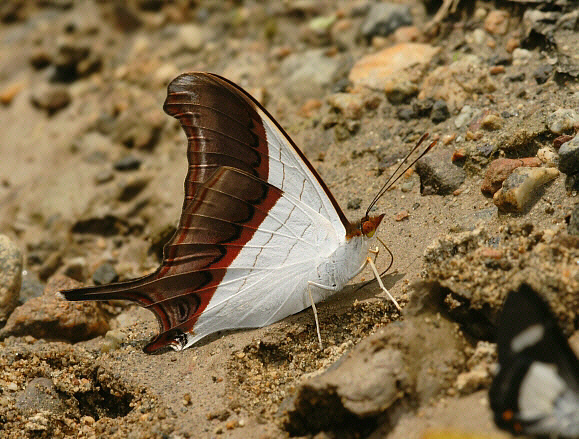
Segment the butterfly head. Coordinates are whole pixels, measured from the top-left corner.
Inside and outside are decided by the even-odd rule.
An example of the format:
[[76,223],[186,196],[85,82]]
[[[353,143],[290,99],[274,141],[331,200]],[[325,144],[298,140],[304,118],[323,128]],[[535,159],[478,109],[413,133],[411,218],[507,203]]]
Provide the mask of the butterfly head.
[[380,224],[385,214],[383,214],[376,216],[369,216],[367,215],[363,218],[361,220],[359,224],[359,230],[361,234],[367,238],[372,238]]

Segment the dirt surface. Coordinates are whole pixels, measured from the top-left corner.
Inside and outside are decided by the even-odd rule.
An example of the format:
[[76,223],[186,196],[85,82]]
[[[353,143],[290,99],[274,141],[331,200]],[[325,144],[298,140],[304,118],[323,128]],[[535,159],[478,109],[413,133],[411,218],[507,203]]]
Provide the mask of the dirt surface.
[[[456,12],[438,23],[428,24],[439,4],[401,1],[390,16],[370,1],[230,2],[136,1],[123,3],[54,1],[5,3],[0,6],[0,228],[25,254],[19,305],[0,330],[0,437],[154,437],[185,438],[370,437],[374,438],[509,437],[495,428],[486,395],[496,358],[493,336],[504,295],[525,279],[549,301],[571,343],[578,341],[579,280],[579,238],[571,228],[577,217],[577,163],[558,155],[562,134],[572,139],[579,127],[579,31],[579,14],[562,0],[547,7],[536,2],[460,2]],[[319,350],[313,316],[309,309],[262,329],[217,334],[188,350],[151,356],[141,350],[158,328],[151,312],[123,303],[99,304],[91,319],[54,296],[68,276],[87,284],[133,278],[153,271],[159,263],[160,250],[176,226],[182,204],[186,140],[177,122],[161,112],[168,82],[184,71],[210,71],[223,75],[248,90],[275,116],[320,173],[350,220],[358,220],[402,157],[426,131],[439,143],[415,172],[410,171],[378,202],[376,212],[386,214],[378,233],[394,255],[394,265],[382,279],[404,309],[400,316],[366,270],[341,292],[318,306],[324,350]],[[518,179],[502,184],[503,197],[491,198],[480,192],[486,172],[497,158],[525,159],[522,172],[504,164]],[[379,270],[388,267],[389,255],[382,249],[377,261]]]

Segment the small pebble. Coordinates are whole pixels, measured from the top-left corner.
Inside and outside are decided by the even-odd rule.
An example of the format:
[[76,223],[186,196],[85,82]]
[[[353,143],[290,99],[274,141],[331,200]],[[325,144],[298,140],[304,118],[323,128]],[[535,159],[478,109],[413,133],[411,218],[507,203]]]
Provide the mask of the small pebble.
[[407,26],[412,24],[412,15],[409,6],[400,4],[388,3],[372,3],[369,10],[366,18],[360,29],[361,34],[369,41],[376,36],[388,36],[398,28],[402,26]]
[[446,102],[441,100],[437,100],[432,106],[431,119],[434,123],[439,123],[444,121],[450,117],[450,113]]
[[533,72],[533,76],[537,84],[544,84],[550,77],[553,70],[553,67],[549,65],[545,65],[538,68]]
[[113,166],[115,170],[122,171],[136,170],[140,168],[142,161],[138,158],[132,155],[128,155],[115,162]]
[[491,34],[498,35],[503,35],[507,34],[510,15],[509,12],[500,10],[494,10],[489,12],[485,19],[484,23],[484,27],[487,32]]
[[565,109],[561,108],[550,114],[547,118],[547,125],[550,131],[555,134],[562,134],[565,132],[571,131],[579,122],[579,114],[576,110],[572,109]]
[[512,51],[513,57],[513,64],[514,66],[525,65],[532,59],[533,55],[534,54],[530,51],[525,49],[517,48]]
[[537,158],[541,160],[545,164],[551,167],[556,167],[559,162],[559,156],[555,150],[552,146],[546,146],[539,149],[537,153]]
[[86,280],[88,272],[88,268],[86,260],[84,257],[77,257],[69,260],[65,265],[64,274],[67,276],[80,282],[84,282]]
[[466,158],[467,154],[465,149],[463,148],[459,148],[453,152],[451,159],[453,163],[459,161],[463,160]]
[[43,85],[34,90],[31,96],[31,101],[36,107],[47,111],[50,116],[69,105],[71,101],[71,97],[66,87],[57,85]]
[[113,265],[107,262],[105,262],[98,267],[93,274],[92,278],[95,285],[103,285],[108,284],[112,282],[116,282],[118,279],[118,275]]
[[457,115],[454,121],[454,126],[458,129],[468,124],[471,120],[473,116],[474,112],[473,108],[472,107],[468,105],[464,105],[461,110],[458,116]]
[[362,199],[357,197],[348,201],[347,206],[347,208],[351,210],[355,210],[360,209],[362,201]]
[[11,84],[5,88],[0,91],[0,103],[7,106],[12,103],[13,99],[22,91],[26,84],[23,82],[16,82]]
[[420,160],[416,163],[416,171],[420,177],[422,194],[433,194],[444,195],[453,193],[464,181],[466,177],[465,171],[460,167],[453,164],[451,160],[451,154],[441,151],[434,150]]
[[394,219],[398,222],[409,218],[409,212],[406,210],[402,210],[394,216]]
[[486,114],[488,115],[484,116],[481,122],[481,128],[483,128],[490,131],[494,131],[499,129],[502,128],[504,122],[502,118],[498,115],[494,114]]
[[505,67],[502,65],[495,65],[497,66],[493,66],[489,69],[489,73],[492,75],[496,75],[500,74],[505,73]]

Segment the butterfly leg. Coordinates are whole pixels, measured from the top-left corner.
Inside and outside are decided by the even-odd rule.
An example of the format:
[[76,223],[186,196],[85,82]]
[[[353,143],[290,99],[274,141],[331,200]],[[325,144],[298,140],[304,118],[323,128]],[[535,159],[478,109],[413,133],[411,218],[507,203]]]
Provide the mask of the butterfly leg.
[[[393,303],[396,307],[398,311],[401,311],[401,308],[397,302],[389,292],[384,285],[381,279],[377,269],[374,263],[369,255],[366,259],[366,263],[369,264],[381,289],[385,292],[388,297]],[[372,253],[376,253],[373,250]]]
[[310,298],[315,320],[317,333],[320,349],[322,352],[323,350],[323,345],[321,337],[320,329],[317,311],[313,297],[311,291],[311,287],[313,286],[312,282],[308,282],[308,293]]
[[317,313],[317,309],[311,293],[311,288],[316,287],[325,290],[332,291],[336,291],[339,289],[336,287],[332,287],[317,283],[316,282],[308,281],[308,291],[316,324],[316,328],[319,342],[320,350],[323,350],[323,345],[320,330],[319,322]]

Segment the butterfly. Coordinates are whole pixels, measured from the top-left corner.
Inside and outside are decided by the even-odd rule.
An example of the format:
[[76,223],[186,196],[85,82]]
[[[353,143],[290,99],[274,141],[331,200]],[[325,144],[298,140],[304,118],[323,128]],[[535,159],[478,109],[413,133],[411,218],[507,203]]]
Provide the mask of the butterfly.
[[499,371],[494,379],[489,393],[491,407],[495,415],[495,421],[498,426],[515,434],[521,434],[557,437],[579,438],[579,360],[572,350],[547,305],[531,287],[523,283],[517,291],[512,292],[507,296],[499,323],[497,336]]
[[[164,248],[162,263],[155,272],[138,279],[112,284],[80,288],[61,292],[68,301],[125,299],[136,302],[154,313],[160,325],[160,333],[146,345],[145,352],[152,353],[168,347],[179,350],[189,347],[209,334],[228,329],[263,327],[312,306],[339,290],[366,266],[371,243],[384,215],[370,216],[369,211],[388,188],[383,187],[359,222],[350,223],[328,188],[309,161],[275,120],[253,97],[232,82],[215,74],[196,72],[181,74],[169,84],[164,111],[179,120],[188,140],[187,156],[189,165],[185,183],[185,197],[177,230]],[[425,134],[411,152],[425,139]]]

